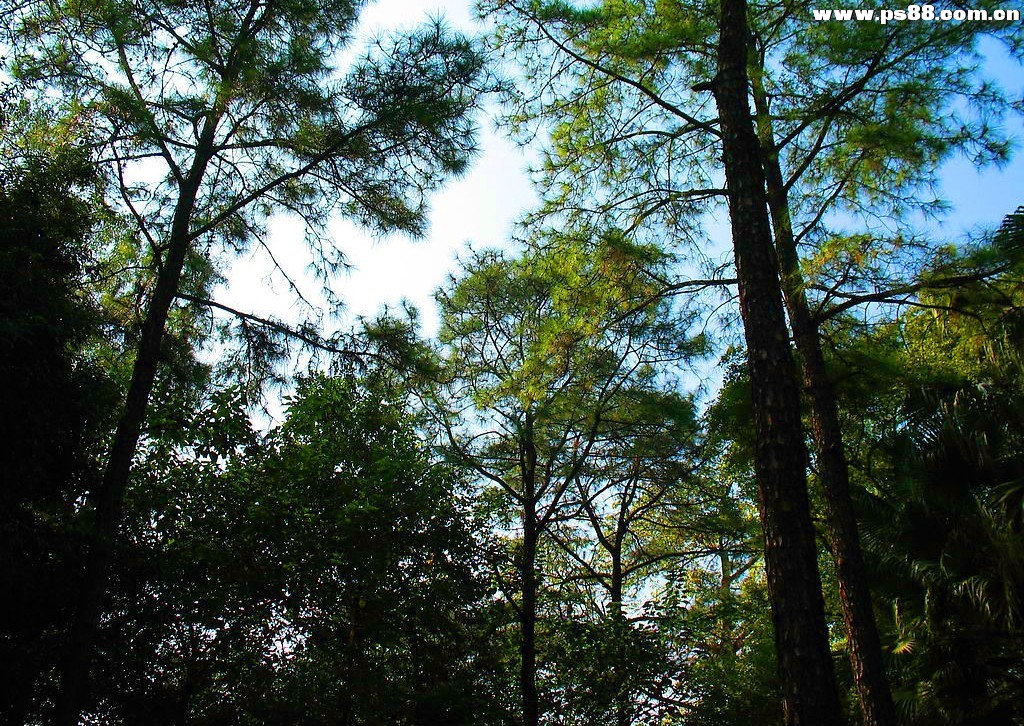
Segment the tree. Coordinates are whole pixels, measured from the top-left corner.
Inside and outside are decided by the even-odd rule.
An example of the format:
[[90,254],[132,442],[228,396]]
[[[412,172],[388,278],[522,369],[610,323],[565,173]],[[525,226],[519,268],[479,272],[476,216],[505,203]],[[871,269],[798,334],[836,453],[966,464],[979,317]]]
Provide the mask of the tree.
[[[782,14],[777,25],[764,23],[759,31],[751,64],[751,87],[759,136],[763,146],[768,198],[787,309],[802,369],[832,552],[836,564],[851,663],[867,724],[892,724],[897,719],[884,670],[875,619],[862,556],[836,397],[821,345],[819,326],[827,311],[815,312],[801,265],[798,243],[808,238],[825,238],[831,209],[846,203],[852,212],[901,217],[910,206],[929,207],[927,200],[913,201],[912,195],[931,181],[938,161],[955,150],[972,151],[979,162],[1004,159],[1008,149],[1004,140],[981,124],[971,123],[970,112],[999,114],[1007,103],[994,87],[973,88],[971,69],[962,67],[980,30],[966,23],[947,28],[867,28],[859,34],[826,23],[795,39],[780,42],[786,18]],[[843,69],[838,81],[809,79],[799,91],[776,92],[783,80],[775,81],[765,70],[765,58],[773,44],[790,59],[828,59],[830,70]],[[865,285],[878,291],[899,284],[871,265],[847,265],[843,285]],[[967,117],[941,110],[959,96],[971,101]],[[893,98],[914,99],[913,114],[891,103]],[[874,239],[869,255],[876,256],[885,243]],[[816,188],[815,179],[827,184],[827,193]],[[845,65],[851,57],[859,60],[856,69]],[[846,245],[840,240],[832,240],[833,250]]]
[[836,318],[827,327],[836,347],[833,361],[844,382],[838,389],[844,417],[859,421],[850,440],[852,468],[860,481],[858,503],[863,522],[869,571],[878,597],[887,607],[880,611],[883,636],[891,656],[896,698],[902,718],[912,723],[1010,722],[1017,685],[1003,676],[1016,670],[1013,644],[1019,633],[1012,614],[1019,608],[1019,552],[1016,531],[1020,500],[1019,421],[1015,403],[1019,388],[1019,357],[1014,340],[1019,334],[1019,266],[1022,230],[1019,213],[1008,216],[999,232],[981,244],[951,251],[933,274],[946,278],[980,266],[1007,270],[992,279],[963,282],[954,290],[920,292],[895,320],[868,327]]
[[805,474],[806,458],[802,432],[799,390],[796,384],[768,215],[760,145],[750,117],[747,87],[747,25],[745,0],[722,0],[717,73],[711,83],[718,107],[736,267],[756,430],[755,468],[765,541],[765,555],[787,724],[840,724],[841,718],[830,653],[817,565],[817,548],[810,516]]
[[745,723],[753,719],[760,723],[784,723],[781,682],[777,665],[771,607],[763,560],[762,530],[758,515],[758,493],[754,473],[755,432],[750,425],[753,415],[744,351],[736,349],[724,359],[725,379],[704,417],[706,465],[699,475],[718,484],[718,496],[707,503],[707,513],[695,522],[698,538],[712,555],[671,576],[666,597],[689,605],[672,618],[670,632],[681,632],[694,656],[679,698],[686,704],[682,724]]
[[613,422],[592,449],[564,503],[565,514],[547,530],[548,541],[543,553],[543,565],[557,619],[573,623],[553,629],[561,634],[563,658],[555,661],[557,670],[564,673],[565,707],[589,715],[590,720],[629,724],[642,715],[653,719],[658,702],[648,694],[662,692],[659,682],[668,677],[673,666],[659,653],[656,628],[635,628],[630,612],[636,609],[637,592],[656,584],[656,578],[671,562],[701,555],[686,548],[682,530],[692,504],[698,442],[692,401],[674,392],[660,391],[653,381],[638,378],[617,395]]
[[[722,149],[742,318],[747,345],[757,442],[755,461],[764,534],[767,573],[775,620],[777,648],[788,720],[792,723],[833,723],[839,715],[817,566],[817,548],[808,503],[805,472],[806,454],[803,440],[798,387],[790,349],[770,225],[765,209],[764,174],[760,159],[760,145],[750,121],[747,94],[747,24],[744,4],[722,4],[714,77],[699,90],[713,90],[720,114],[716,123],[704,122],[684,108],[665,101],[642,75],[639,81],[617,70],[613,53],[598,48],[596,59],[555,40],[556,45],[589,76],[592,71],[601,85],[621,86],[623,95],[637,95],[642,111],[632,112],[626,127],[615,129],[615,138],[626,138],[628,144],[649,134],[655,137],[665,135],[685,145],[703,137],[709,147]],[[633,200],[646,197],[652,209],[642,214],[664,214],[663,208],[679,205],[683,200],[715,197],[723,190],[702,188],[677,194],[671,189],[652,197],[642,188],[625,206],[635,213]],[[509,8],[535,23],[542,35],[555,39],[545,26],[545,13],[553,17],[575,14],[564,6],[524,8],[508,2]],[[649,109],[668,112],[677,128],[670,130],[650,125]],[[583,22],[600,23],[603,9],[582,12]],[[619,42],[627,46],[633,39],[625,22],[626,37]],[[651,42],[680,42],[668,34]],[[602,63],[609,54],[613,56],[610,66]],[[580,172],[571,162],[567,166],[571,172]]]
[[96,222],[97,210],[87,195],[95,174],[84,151],[66,147],[7,156],[0,177],[0,371],[8,388],[0,415],[0,469],[5,473],[0,495],[0,579],[7,594],[3,607],[0,661],[4,664],[3,681],[9,685],[0,704],[0,721],[23,724],[34,697],[38,697],[37,678],[55,658],[65,635],[62,625],[69,613],[68,583],[77,582],[79,540],[73,503],[91,486],[116,391],[108,376],[86,353],[101,335],[99,311],[80,293],[85,269],[91,262],[86,240]]
[[629,408],[631,388],[655,385],[658,374],[699,351],[703,342],[685,339],[686,320],[654,319],[649,306],[637,304],[651,293],[642,269],[651,264],[651,251],[623,243],[619,235],[609,231],[597,255],[585,254],[568,239],[547,255],[510,259],[498,251],[481,253],[466,266],[465,277],[438,295],[442,311],[441,341],[447,345],[445,384],[439,403],[448,409],[443,423],[449,459],[474,471],[491,489],[501,527],[515,531],[514,581],[503,586],[520,620],[520,683],[525,724],[538,724],[541,710],[537,687],[537,630],[542,573],[538,572],[540,546],[553,525],[571,515],[564,509],[590,459],[607,441],[621,435],[631,422],[618,417]]
[[593,448],[564,504],[565,516],[551,525],[543,558],[551,599],[559,611],[558,620],[570,622],[554,630],[562,656],[554,661],[563,684],[565,707],[585,720],[629,724],[659,718],[667,709],[665,681],[685,680],[675,649],[661,636],[658,618],[635,612],[652,610],[652,593],[659,590],[665,574],[712,554],[702,536],[717,503],[717,485],[696,474],[704,460],[693,398],[659,387],[654,380],[639,378],[617,394],[613,426],[608,426]]
[[364,723],[382,719],[397,723],[471,723],[475,715],[498,720],[500,699],[484,685],[491,668],[478,624],[487,604],[458,471],[435,460],[418,431],[404,391],[389,372],[345,369],[330,377],[320,374],[299,380],[284,421],[264,434],[251,428],[244,387],[213,391],[182,425],[153,440],[133,476],[126,503],[125,542],[114,565],[109,611],[101,633],[90,717],[112,723],[221,723],[226,719],[314,723]]
[[[835,211],[843,207],[873,224],[879,214],[899,228],[898,217],[909,208],[936,209],[909,195],[933,180],[936,163],[955,151],[971,151],[979,161],[1003,160],[1009,148],[989,120],[1011,107],[996,86],[978,79],[973,52],[978,36],[992,32],[1012,42],[1020,39],[1011,24],[807,24],[807,10],[790,5],[758,4],[750,20],[750,82],[768,182],[769,202],[786,303],[794,331],[811,409],[819,477],[825,492],[826,520],[836,558],[852,662],[864,712],[870,723],[892,723],[894,717],[864,578],[833,394],[824,365],[817,328],[834,296],[842,309],[907,293],[907,278],[914,280],[920,268],[920,248],[897,233],[854,235],[837,228]],[[694,223],[723,192],[709,157],[719,143],[720,120],[706,118],[694,80],[712,76],[714,6],[683,7],[660,2],[609,2],[581,10],[563,3],[494,3],[517,22],[503,26],[503,47],[515,48],[529,65],[525,90],[512,118],[517,125],[532,121],[550,122],[552,147],[539,180],[546,195],[537,222],[548,216],[574,225],[618,224],[652,239],[703,245]],[[826,245],[817,272],[828,270],[830,280],[803,279],[797,245]],[[715,280],[665,282],[665,293],[702,289]],[[908,285],[957,283],[916,280]]]
[[[316,240],[330,212],[337,209],[377,228],[420,232],[424,217],[422,194],[446,175],[462,171],[473,143],[468,112],[477,98],[473,87],[481,62],[469,43],[434,26],[400,38],[355,63],[346,78],[335,77],[334,56],[352,34],[360,3],[349,0],[327,0],[318,3],[242,0],[194,3],[141,3],[112,0],[92,3],[16,3],[4,8],[6,40],[14,49],[10,67],[23,84],[56,105],[67,126],[86,126],[108,190],[108,201],[133,219],[140,242],[147,246],[153,279],[124,405],[101,482],[90,497],[97,513],[97,530],[57,717],[59,723],[74,723],[85,688],[91,645],[98,622],[125,490],[159,364],[167,317],[182,286],[182,273],[190,257],[215,246],[240,248],[259,235],[263,220],[276,209],[302,216]],[[144,163],[160,169],[138,182]]]

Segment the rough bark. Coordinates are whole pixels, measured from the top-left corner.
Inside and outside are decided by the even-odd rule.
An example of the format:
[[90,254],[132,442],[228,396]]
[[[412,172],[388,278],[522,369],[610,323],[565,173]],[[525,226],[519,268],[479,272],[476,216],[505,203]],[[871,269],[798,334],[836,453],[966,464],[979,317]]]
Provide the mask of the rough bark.
[[860,542],[857,522],[850,494],[849,476],[834,388],[828,375],[817,325],[806,298],[789,210],[788,197],[770,119],[770,106],[758,68],[753,70],[751,79],[766,179],[768,205],[773,225],[783,294],[802,370],[804,387],[810,403],[810,416],[818,473],[825,501],[827,531],[836,568],[851,667],[866,726],[892,726],[897,722],[895,707],[885,674],[881,648]]
[[787,725],[794,726],[824,726],[843,723],[829,647],[817,560],[817,548],[808,502],[806,478],[807,455],[803,440],[797,373],[790,348],[775,253],[772,242],[758,140],[750,114],[747,89],[747,29],[745,0],[722,0],[717,75],[712,85],[718,106],[742,319],[744,324],[756,433],[755,468],[765,545],[765,558]]
[[61,677],[61,685],[53,716],[54,726],[76,726],[87,694],[90,668],[123,512],[124,496],[158,368],[166,322],[177,292],[191,240],[190,227],[200,186],[207,166],[216,122],[211,118],[207,123],[189,173],[181,183],[166,249],[142,327],[131,378],[102,479],[91,500],[95,513],[94,536]]

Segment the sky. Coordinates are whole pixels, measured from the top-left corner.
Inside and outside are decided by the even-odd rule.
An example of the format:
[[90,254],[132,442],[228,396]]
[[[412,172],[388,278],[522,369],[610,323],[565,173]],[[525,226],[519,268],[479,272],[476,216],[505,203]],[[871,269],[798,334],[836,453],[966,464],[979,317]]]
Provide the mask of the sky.
[[[486,113],[480,116],[479,152],[465,176],[451,180],[431,198],[430,228],[425,239],[413,239],[399,234],[376,239],[351,222],[338,219],[329,228],[352,269],[338,276],[331,287],[344,298],[350,319],[360,316],[373,317],[386,305],[396,309],[405,299],[420,310],[424,335],[435,335],[438,325],[432,294],[456,268],[456,258],[471,243],[476,247],[499,247],[510,238],[515,220],[537,201],[526,174],[530,156],[506,138]],[[429,19],[442,16],[448,25],[472,35],[483,29],[475,20],[470,0],[382,0],[368,4],[359,22],[364,39],[395,30],[409,29]],[[269,277],[270,265],[259,252],[237,261],[228,274],[228,285],[218,294],[218,301],[237,309],[289,319],[295,314],[294,297],[283,281]],[[299,279],[311,260],[301,242],[301,227],[292,220],[276,219],[271,224],[269,244],[282,266]],[[320,283],[308,278],[302,290],[314,300]]]
[[[432,198],[429,233],[420,241],[397,235],[376,239],[344,219],[333,223],[331,230],[352,268],[332,282],[334,291],[345,299],[349,317],[374,315],[384,306],[398,307],[405,299],[420,310],[423,334],[434,335],[438,327],[432,294],[456,268],[456,257],[471,243],[478,247],[498,246],[509,240],[516,219],[537,202],[525,171],[531,158],[494,128],[493,119],[481,117],[480,153],[465,176],[451,181]],[[1003,168],[976,169],[969,160],[960,158],[948,162],[942,169],[940,195],[951,203],[954,211],[932,227],[933,233],[949,241],[997,224],[1006,215],[1024,202],[1024,126],[1017,120],[1009,130],[1016,141],[1017,157]],[[217,294],[220,302],[252,313],[295,319],[294,296],[282,281],[271,278],[269,262],[256,255],[237,260],[228,273],[228,284]],[[443,17],[450,26],[474,34],[484,29],[475,21],[470,0],[382,0],[368,4],[360,22],[364,39],[395,29],[408,29],[430,18]],[[301,228],[290,220],[276,219],[270,227],[270,245],[282,266],[300,281],[310,258],[301,242]],[[1019,97],[1024,97],[1024,74],[1019,63],[992,42],[984,47],[987,70]],[[307,277],[302,290],[314,301],[320,283]]]

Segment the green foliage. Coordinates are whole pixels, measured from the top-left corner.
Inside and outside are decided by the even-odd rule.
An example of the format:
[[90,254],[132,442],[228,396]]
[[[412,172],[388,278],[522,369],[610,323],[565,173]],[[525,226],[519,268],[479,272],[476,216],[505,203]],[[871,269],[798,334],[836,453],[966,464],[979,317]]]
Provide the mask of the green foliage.
[[94,484],[98,458],[110,425],[109,418],[117,391],[106,373],[87,352],[103,338],[98,310],[82,292],[83,275],[92,258],[86,243],[97,212],[87,195],[94,173],[83,151],[68,147],[7,159],[0,177],[0,374],[5,383],[4,405],[0,408],[0,469],[3,473],[0,500],[0,585],[6,594],[0,612],[0,675],[7,686],[0,702],[0,722],[20,723],[45,694],[46,685],[37,679],[59,656],[68,617],[69,591],[79,576],[81,538],[73,504]]
[[[803,258],[804,294],[823,309],[854,296],[891,290],[931,268],[942,247],[916,233],[921,217],[947,211],[933,190],[941,163],[961,153],[979,165],[1006,163],[1013,147],[1003,123],[1021,110],[1020,101],[981,68],[980,42],[991,38],[1018,49],[1022,32],[1018,23],[809,23],[809,7],[775,2],[750,3],[752,53],[750,67],[759,135],[777,149],[785,189],[783,202]],[[543,207],[531,216],[531,227],[590,231],[618,226],[631,237],[676,253],[687,265],[672,270],[672,276],[722,277],[711,213],[724,207],[718,126],[705,86],[714,76],[718,8],[716,4],[610,0],[579,7],[571,3],[526,0],[483,4],[496,21],[495,47],[521,69],[507,122],[523,138],[551,134],[536,178],[543,197]]]
[[[89,719],[110,724],[514,723],[524,573],[538,573],[538,684],[545,718],[557,723],[775,724],[782,718],[751,471],[753,445],[746,377],[731,350],[719,396],[703,417],[681,383],[712,342],[668,295],[689,289],[674,279],[684,260],[722,273],[699,226],[721,198],[716,123],[697,84],[712,78],[716,6],[659,0],[485,2],[502,20],[497,42],[525,65],[510,121],[552,135],[540,174],[544,199],[527,253],[474,253],[438,299],[443,313],[440,352],[417,340],[414,315],[371,321],[359,335],[322,338],[313,321],[293,327],[244,315],[221,331],[229,348],[218,367],[239,385],[212,389],[213,371],[195,353],[210,332],[206,299],[220,278],[222,254],[261,246],[268,216],[285,210],[304,219],[323,274],[343,262],[324,225],[338,211],[380,231],[423,232],[426,193],[467,166],[483,69],[476,47],[436,23],[380,42],[340,72],[362,2],[339,0],[0,3],[13,87],[0,117],[0,368],[9,389],[0,418],[0,551],[4,593],[0,720],[21,723],[46,719],[91,511],[81,503],[93,488],[117,393],[127,382],[145,304],[174,234],[185,234],[187,259],[131,484],[93,676]],[[753,77],[771,108],[754,108],[779,144],[809,294],[827,315],[866,547],[902,721],[914,724],[1019,723],[1022,719],[1024,460],[1020,211],[990,240],[967,249],[926,244],[910,235],[868,233],[852,220],[939,208],[923,191],[942,160],[963,152],[984,163],[1005,161],[1010,150],[997,122],[1014,104],[973,69],[983,33],[1019,43],[1014,25],[807,23],[803,8],[764,2],[753,7]],[[376,362],[299,379],[282,422],[260,430],[252,405],[292,338],[344,358]],[[884,324],[864,328],[842,311],[894,295],[915,305]],[[541,540],[529,563],[522,535],[531,518]]]
[[1021,617],[1024,612],[1024,550],[1021,546],[1024,423],[1021,419],[1020,293],[1013,241],[1020,217],[1011,216],[988,250],[972,250],[971,257],[998,255],[1000,246],[1012,252],[1002,260],[1011,268],[1002,276],[920,296],[926,308],[906,312],[894,324],[852,343],[856,356],[846,356],[847,363],[879,353],[889,358],[884,366],[860,368],[844,390],[850,410],[862,422],[852,448],[865,489],[860,496],[865,545],[873,568],[876,593],[885,605],[882,612],[898,704],[907,723],[1014,723],[1021,719]]
[[[146,299],[170,246],[188,246],[185,277],[176,290],[192,299],[178,330],[187,346],[203,337],[206,300],[226,260],[223,254],[266,249],[267,220],[272,214],[292,214],[304,221],[316,268],[325,279],[343,263],[343,255],[325,229],[332,214],[342,213],[376,231],[424,232],[427,193],[449,175],[461,173],[474,150],[473,111],[481,88],[482,58],[470,41],[435,22],[400,36],[383,38],[345,70],[336,65],[350,44],[362,3],[349,0],[263,2],[231,0],[200,4],[106,0],[94,2],[5,3],[0,33],[10,49],[5,61],[20,94],[47,115],[47,124],[22,123],[22,143],[44,145],[68,135],[83,139],[96,162],[105,201],[121,231],[106,233],[122,265],[110,260],[112,299],[124,302],[129,320],[137,312],[131,301]],[[269,375],[288,347],[281,342],[282,329],[242,317],[222,342],[243,346],[245,365],[222,367],[259,377]],[[313,325],[320,319],[303,298]],[[325,286],[326,299],[339,302]]]
[[0,234],[4,239],[0,252],[0,338],[4,339],[0,362],[11,391],[2,438],[15,453],[4,468],[19,485],[4,488],[8,496],[22,496],[25,500],[74,497],[75,490],[69,486],[83,435],[81,430],[83,411],[72,405],[54,408],[65,396],[85,407],[88,386],[94,374],[79,353],[96,330],[98,319],[88,300],[79,294],[80,281],[89,253],[84,244],[93,222],[93,209],[76,192],[91,179],[92,169],[82,152],[68,149],[49,157],[40,155],[27,161],[24,168],[9,170],[0,181]]
[[545,655],[551,665],[542,674],[550,719],[558,723],[571,724],[616,723],[619,715],[635,723],[659,723],[676,709],[659,697],[671,692],[674,685],[689,678],[681,655],[653,622],[630,623],[613,615],[595,622],[568,618],[550,621],[544,633]]
[[670,638],[686,643],[693,653],[686,681],[680,686],[680,697],[686,705],[673,723],[702,724],[782,723],[781,688],[777,672],[773,624],[762,559],[763,543],[757,508],[757,491],[753,473],[754,449],[749,383],[743,363],[744,351],[730,349],[719,364],[726,369],[723,385],[701,421],[706,437],[706,459],[701,475],[715,484],[706,488],[706,501],[694,520],[695,540],[705,546],[706,557],[672,574],[664,602],[682,604],[671,621]]
[[[664,255],[613,230],[595,237],[553,235],[519,258],[495,250],[478,254],[466,265],[466,275],[440,294],[445,385],[438,394],[449,459],[480,475],[481,505],[492,527],[510,532],[492,558],[497,583],[516,608],[523,600],[524,573],[536,569],[541,579],[537,619],[540,665],[536,677],[546,717],[569,723],[595,723],[623,718],[643,719],[665,712],[663,700],[678,669],[656,625],[636,626],[622,616],[624,601],[634,602],[664,561],[679,559],[684,537],[674,537],[694,494],[690,488],[698,444],[693,399],[676,392],[677,377],[693,357],[704,354],[706,339],[688,337],[689,318],[658,298],[657,275],[665,261]],[[528,524],[538,533],[538,553],[529,561],[524,543]]]
[[767,589],[762,568],[754,568],[734,585],[722,586],[721,573],[695,568],[684,582],[672,582],[678,596],[689,594],[687,606],[674,610],[670,632],[674,638],[688,644],[690,659],[686,680],[679,685],[680,698],[684,704],[673,723],[696,726],[707,724],[782,724],[780,684],[778,680],[773,633]]
[[[189,418],[186,441],[152,441],[130,498],[130,541],[117,574],[112,617],[105,630],[95,713],[109,723],[134,723],[166,714],[166,722],[220,723],[228,716],[246,723],[491,723],[500,718],[501,699],[485,683],[495,666],[482,641],[486,606],[456,471],[432,461],[401,398],[386,392],[375,377],[350,374],[332,378],[316,376],[300,381],[283,424],[262,435],[252,429],[241,392],[225,389]],[[129,653],[119,646],[127,637],[135,644]]]

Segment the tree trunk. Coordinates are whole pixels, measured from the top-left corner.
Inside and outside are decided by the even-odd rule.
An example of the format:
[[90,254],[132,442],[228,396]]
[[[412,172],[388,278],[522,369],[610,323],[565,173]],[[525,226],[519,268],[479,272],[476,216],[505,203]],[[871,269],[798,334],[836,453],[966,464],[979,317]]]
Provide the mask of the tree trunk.
[[751,75],[758,128],[764,161],[768,204],[773,224],[783,293],[802,369],[804,385],[810,399],[810,412],[818,472],[824,496],[829,539],[836,566],[851,666],[866,726],[893,726],[896,722],[895,708],[886,678],[881,649],[850,491],[848,470],[834,390],[826,368],[817,325],[807,301],[790,217],[787,192],[771,125],[769,104],[758,67]]
[[806,455],[801,426],[800,393],[790,347],[766,204],[765,183],[758,140],[751,120],[747,89],[747,32],[745,0],[722,0],[717,76],[713,84],[723,136],[723,150],[741,310],[746,339],[756,433],[755,470],[765,545],[765,558],[787,725],[794,726],[824,726],[843,723],[830,653],[817,560],[817,547],[809,507],[806,482]]
[[[122,516],[125,492],[133,459],[136,451],[158,367],[168,314],[178,291],[181,275],[191,242],[190,227],[197,196],[209,157],[198,152],[188,176],[182,181],[165,254],[143,324],[124,407],[115,432],[106,467],[99,487],[92,497],[95,514],[95,532],[64,665],[53,720],[54,726],[76,726],[86,696],[91,662]],[[214,121],[209,120],[203,138],[207,145],[212,144]]]
[[520,679],[524,726],[536,726],[539,722],[539,708],[536,684],[536,641],[537,593],[536,560],[538,536],[538,528],[536,492],[536,474],[537,454],[533,436],[532,415],[528,411],[525,422],[522,471],[523,479],[523,529],[522,560],[520,565],[522,585],[520,619],[521,623],[521,660]]
[[630,698],[626,687],[627,675],[626,655],[628,650],[625,640],[629,634],[623,604],[624,577],[622,563],[622,541],[624,537],[624,519],[620,516],[614,542],[614,548],[610,553],[612,560],[611,578],[609,591],[611,602],[611,614],[613,619],[616,654],[614,662],[613,682],[615,691],[616,726],[630,726],[632,720],[630,716]]
[[524,726],[536,726],[539,722],[539,710],[536,686],[536,601],[537,587],[535,567],[537,542],[536,517],[528,506],[523,521],[524,526],[521,569],[522,573],[521,633],[521,662],[520,681],[522,693],[523,719]]

